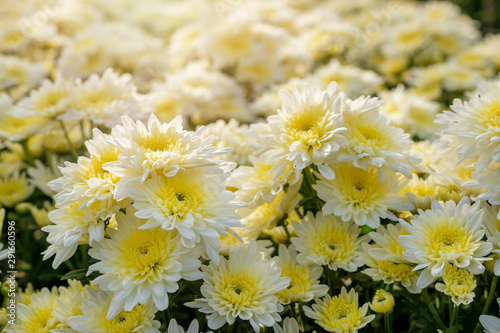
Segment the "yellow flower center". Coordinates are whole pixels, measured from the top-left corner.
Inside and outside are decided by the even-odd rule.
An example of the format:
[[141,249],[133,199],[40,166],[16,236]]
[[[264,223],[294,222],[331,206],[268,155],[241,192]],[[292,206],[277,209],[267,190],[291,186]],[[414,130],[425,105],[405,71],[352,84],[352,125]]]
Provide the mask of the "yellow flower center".
[[307,109],[294,113],[290,118],[286,120],[285,125],[288,129],[288,133],[294,141],[298,141],[302,143],[303,146],[308,147],[308,149],[320,147],[320,140],[325,136],[327,128],[323,125],[322,119],[326,113],[322,105],[313,105]]
[[440,221],[434,224],[435,228],[429,227],[426,233],[428,235],[425,241],[425,245],[430,256],[435,259],[439,258],[443,255],[454,254],[470,254],[475,249],[471,247],[470,241],[472,237],[464,226],[457,225],[455,219],[451,219],[448,221]]
[[[300,300],[301,295],[311,290],[311,279],[309,270],[306,266],[300,265],[296,263],[290,263],[288,264],[281,264],[282,271],[281,277],[290,277],[291,279],[289,286],[285,289],[279,292],[277,295],[280,299],[288,302],[290,301],[294,302]],[[291,297],[289,300],[287,294],[290,293]]]
[[413,270],[414,266],[408,264],[400,263],[396,263],[389,261],[378,261],[378,268],[383,272],[385,276],[389,276],[399,281],[403,281],[411,278],[416,274]]
[[105,329],[103,331],[111,333],[123,333],[134,332],[137,327],[141,325],[145,318],[145,312],[144,305],[138,304],[130,311],[123,311],[119,313],[116,317],[109,321],[104,318],[100,319],[103,325],[101,326]]
[[337,296],[334,296],[329,303],[325,304],[324,312],[320,313],[320,317],[318,323],[322,326],[330,329],[337,330],[344,332],[346,328],[353,328],[359,326],[362,319],[361,312],[358,306],[357,302],[352,303]]
[[328,224],[323,230],[317,232],[314,236],[314,240],[311,239],[313,251],[316,256],[329,263],[333,263],[338,264],[350,261],[353,254],[357,249],[355,242],[357,235],[353,235],[342,225],[333,226]]
[[175,250],[177,244],[173,233],[159,228],[154,229],[139,230],[123,241],[121,263],[125,270],[122,274],[130,275],[137,279],[142,279],[146,278],[152,282],[161,280],[164,269],[173,268],[174,263],[170,261],[176,257]]
[[496,100],[490,103],[482,108],[481,108],[479,112],[479,116],[480,124],[487,129],[491,127],[495,127],[496,128],[500,127],[500,101]]
[[185,177],[170,177],[161,179],[159,186],[155,186],[155,193],[158,199],[157,205],[162,208],[166,216],[176,215],[181,218],[187,214],[197,214],[203,209],[204,199],[204,192],[200,190],[199,184],[193,183],[195,184],[189,183]]
[[250,274],[245,274],[245,272],[240,272],[238,273],[228,273],[228,275],[223,277],[223,280],[219,287],[219,291],[226,304],[233,310],[239,310],[253,303],[253,299],[259,282]]
[[47,108],[52,107],[56,105],[63,99],[67,97],[67,93],[65,91],[57,90],[52,90],[54,91],[50,91],[46,92],[43,96],[36,100],[35,107],[39,110],[43,110]]

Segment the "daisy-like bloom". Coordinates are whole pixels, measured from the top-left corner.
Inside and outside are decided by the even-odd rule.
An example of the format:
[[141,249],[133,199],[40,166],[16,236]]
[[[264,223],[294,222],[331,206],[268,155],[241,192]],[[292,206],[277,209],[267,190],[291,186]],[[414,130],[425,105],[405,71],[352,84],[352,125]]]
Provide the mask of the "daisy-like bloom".
[[274,333],[300,333],[299,325],[298,324],[296,319],[288,317],[283,319],[282,326],[278,324],[273,325],[273,327]]
[[171,122],[162,124],[153,113],[147,125],[140,121],[134,122],[131,118],[126,116],[122,117],[122,125],[115,126],[112,130],[113,144],[118,147],[121,151],[118,161],[106,165],[105,169],[122,179],[116,184],[115,198],[120,199],[128,197],[128,188],[134,188],[133,182],[144,182],[155,173],[162,174],[166,177],[171,177],[176,175],[178,171],[190,168],[202,169],[208,173],[222,173],[221,165],[222,161],[217,161],[213,158],[230,150],[228,149],[216,150],[212,144],[216,137],[205,138],[203,127],[194,132],[188,131],[183,129],[181,116],[175,117]]
[[[396,216],[388,209],[392,209],[404,211],[413,208],[407,203],[403,203],[402,198],[396,194],[399,186],[398,180],[392,172],[382,183],[380,180],[380,170],[374,166],[368,166],[366,170],[355,167],[349,162],[343,162],[332,167],[336,176],[333,180],[326,179],[320,175],[317,184],[312,185],[317,192],[319,198],[326,202],[321,209],[324,215],[334,214],[346,222],[353,221],[359,225],[367,225],[373,228],[377,228],[380,224],[380,218],[386,218],[397,220]],[[395,191],[391,191],[391,182],[396,185],[392,186]]]
[[472,291],[476,288],[477,284],[473,276],[473,274],[463,269],[458,268],[453,265],[449,264],[445,267],[442,278],[444,283],[436,283],[435,288],[439,291],[444,293],[445,295],[450,296],[453,302],[456,306],[460,306],[462,304],[470,304],[473,300],[475,293]]
[[423,269],[417,284],[418,288],[425,288],[441,276],[446,264],[453,264],[459,268],[465,269],[476,275],[483,273],[485,269],[482,263],[492,249],[492,243],[481,241],[484,235],[482,227],[485,212],[480,208],[479,201],[472,205],[466,196],[457,204],[453,201],[446,201],[443,206],[437,201],[432,202],[431,209],[426,211],[418,210],[419,214],[414,216],[411,224],[402,220],[400,222],[410,235],[400,235],[397,240],[405,250],[402,257],[416,265],[415,270]]
[[211,259],[217,261],[220,247],[218,239],[219,235],[227,236],[226,231],[231,227],[241,226],[236,210],[241,205],[231,202],[234,196],[232,192],[225,190],[224,183],[225,175],[208,175],[196,169],[190,169],[185,171],[178,172],[174,177],[153,174],[152,178],[146,180],[142,186],[131,186],[128,191],[128,196],[134,200],[133,206],[137,209],[136,216],[147,221],[140,229],[148,229],[160,227],[165,230],[177,230],[180,235],[182,244],[190,249],[200,242],[204,243],[207,253]]
[[357,225],[351,222],[342,222],[332,215],[324,216],[320,211],[315,216],[309,211],[302,223],[292,221],[297,237],[292,237],[291,241],[298,251],[297,260],[300,264],[306,265],[315,264],[323,266],[327,265],[329,269],[334,270],[342,269],[349,272],[354,272],[359,267],[364,264],[363,260],[360,256],[361,249],[361,244],[368,241],[368,236],[358,237],[362,230]]
[[124,74],[120,76],[109,67],[101,77],[95,74],[91,75],[85,82],[77,81],[71,110],[62,118],[74,120],[89,119],[95,124],[102,125],[110,128],[120,123],[120,115],[135,115],[140,114],[140,110],[134,97],[136,88],[132,82],[132,78],[130,74]]
[[271,170],[273,165],[263,163],[260,159],[253,156],[248,156],[253,166],[241,166],[234,170],[227,182],[227,186],[239,189],[235,193],[236,201],[245,203],[251,208],[261,205],[265,202],[269,204],[273,202],[276,196],[286,185],[294,184],[300,180],[300,175],[291,165],[287,165],[282,174],[277,177],[273,177]]
[[319,283],[319,279],[323,271],[322,267],[315,265],[302,265],[297,262],[297,252],[294,245],[290,245],[287,249],[285,245],[281,244],[279,246],[279,265],[282,269],[281,276],[290,277],[290,285],[285,289],[276,294],[279,298],[279,302],[283,304],[288,304],[292,302],[308,302],[314,298],[319,298],[324,296],[328,291],[328,286]]
[[[111,139],[109,135],[103,133],[96,128],[93,132],[93,139],[86,142],[85,144],[90,155],[89,157],[83,156],[79,157],[77,163],[65,162],[65,165],[60,170],[63,176],[52,181],[48,184],[52,190],[57,191],[55,198],[58,207],[77,201],[81,202],[79,209],[84,210],[95,204],[99,204],[107,211],[117,212],[123,205],[114,199],[115,187],[120,178],[112,174],[103,168],[104,164],[117,160],[120,150],[106,142]],[[104,219],[103,215],[98,217]]]
[[[489,315],[482,315],[478,318],[484,328],[486,333],[495,333],[500,331],[500,318]],[[496,300],[500,306],[500,298]]]
[[47,288],[42,288],[40,291],[25,297],[28,302],[23,302],[23,300],[18,298],[15,325],[9,324],[4,328],[4,332],[9,333],[31,333],[33,332],[48,333],[53,329],[64,327],[54,316],[52,313],[56,308],[57,304],[56,300],[58,296],[58,291],[56,287],[53,287],[51,291]]
[[116,317],[122,310],[130,311],[138,304],[146,304],[151,298],[158,310],[165,310],[168,306],[168,293],[173,293],[179,289],[177,282],[182,278],[189,280],[195,280],[203,277],[199,271],[200,261],[194,258],[195,254],[182,246],[178,232],[157,228],[144,230],[139,228],[144,222],[133,216],[134,212],[129,206],[126,215],[120,212],[116,218],[119,226],[118,230],[106,230],[110,238],[103,239],[100,243],[94,243],[89,252],[91,256],[99,261],[89,267],[89,274],[93,271],[99,271],[102,275],[92,281],[92,285],[96,286],[105,291],[114,291],[106,318],[110,320]]
[[343,112],[344,122],[347,130],[344,134],[347,140],[346,146],[339,152],[338,161],[351,161],[354,166],[366,170],[371,164],[379,169],[379,178],[383,182],[387,169],[401,173],[410,179],[413,170],[413,166],[418,160],[408,155],[407,152],[411,147],[412,143],[408,134],[401,129],[392,125],[388,119],[382,115],[379,109],[382,102],[376,98],[366,97],[361,96],[355,100],[346,100],[345,106]]
[[500,82],[496,88],[483,95],[474,97],[465,103],[456,98],[450,108],[454,111],[444,111],[442,115],[438,115],[438,123],[446,126],[442,133],[450,134],[459,142],[459,146],[456,150],[460,157],[459,162],[464,159],[476,157],[478,158],[476,166],[478,172],[482,171],[489,165],[491,161],[500,162],[500,137],[497,135],[500,130],[499,112],[500,108]]
[[119,333],[126,332],[149,333],[160,333],[160,322],[154,319],[157,309],[151,300],[146,301],[142,304],[133,305],[130,310],[121,311],[113,318],[107,319],[106,314],[113,305],[114,294],[108,291],[96,290],[89,288],[87,291],[90,297],[82,299],[82,305],[81,307],[82,315],[72,317],[67,320],[70,327],[78,332],[87,333]]
[[20,86],[31,87],[36,86],[46,76],[46,71],[38,64],[34,64],[17,57],[11,56],[6,56],[2,55],[0,58],[0,89],[7,89]]
[[73,331],[69,328],[68,319],[83,314],[81,308],[83,298],[89,298],[88,290],[92,288],[89,285],[83,286],[81,282],[76,280],[68,280],[68,287],[63,286],[59,287],[59,295],[56,300],[57,304],[56,308],[52,313],[55,318],[61,323],[63,328],[53,330],[51,333],[73,333]]
[[200,312],[210,314],[207,325],[212,329],[220,329],[226,322],[231,326],[237,318],[249,321],[255,332],[260,332],[260,325],[270,327],[281,320],[279,313],[284,309],[282,305],[278,303],[277,293],[286,288],[290,282],[290,278],[281,276],[281,268],[278,264],[279,258],[275,257],[268,260],[264,253],[257,252],[255,243],[251,241],[247,247],[236,247],[231,250],[228,259],[221,256],[219,266],[212,261],[208,266],[202,266],[204,283],[201,288],[203,298],[185,304],[190,307],[199,308]]
[[68,111],[74,94],[74,87],[73,82],[63,78],[59,73],[54,81],[44,80],[39,88],[31,91],[30,96],[23,99],[17,104],[15,111],[15,116],[21,118],[39,116],[54,120],[58,120],[60,116]]
[[62,160],[56,157],[58,156],[54,154],[47,157],[49,161],[47,166],[39,160],[35,160],[35,167],[28,167],[27,173],[30,178],[31,183],[49,197],[53,197],[57,192],[53,191],[48,185],[49,182],[53,180],[62,176],[62,174],[58,166],[63,164]]
[[383,281],[387,284],[391,284],[399,281],[408,291],[415,294],[422,290],[417,287],[417,283],[420,272],[414,272],[415,265],[409,262],[402,257],[404,249],[398,242],[397,237],[403,234],[407,236],[408,232],[399,224],[388,224],[386,228],[382,226],[378,227],[376,232],[371,232],[367,235],[376,243],[372,245],[366,243],[362,243],[363,251],[361,255],[368,267],[361,272],[368,275],[375,281]]
[[272,134],[269,138],[270,149],[262,156],[263,162],[276,165],[273,169],[276,178],[285,170],[287,163],[292,162],[295,169],[301,170],[312,164],[317,165],[320,172],[329,179],[335,178],[332,170],[324,164],[325,159],[332,153],[338,151],[346,140],[342,134],[345,130],[341,113],[343,101],[342,95],[337,92],[337,84],[333,81],[326,89],[322,91],[314,87],[305,85],[302,91],[295,89],[290,93],[284,90],[280,91],[281,108],[276,115],[268,117],[268,121]]
[[413,174],[411,180],[403,186],[403,187],[400,191],[400,195],[405,196],[405,198],[414,208],[414,210],[419,209],[426,210],[431,208],[431,202],[438,199],[438,193],[439,187],[435,184],[439,181],[435,177],[431,175],[426,178],[421,178],[417,175]]
[[46,260],[55,255],[55,258],[52,265],[55,269],[63,262],[71,257],[76,251],[79,244],[90,244],[94,241],[100,242],[104,237],[104,231],[106,226],[106,222],[113,216],[114,212],[107,211],[103,219],[97,216],[103,217],[104,210],[96,203],[84,211],[79,209],[81,202],[74,202],[49,212],[48,217],[53,224],[43,227],[41,231],[48,232],[47,241],[51,245],[42,254],[44,255],[43,259]]
[[369,303],[370,308],[375,312],[384,314],[389,312],[393,309],[395,305],[395,301],[393,295],[383,289],[378,289],[375,294],[371,303]]
[[316,304],[312,304],[312,309],[307,306],[303,307],[305,314],[328,332],[343,333],[355,333],[374,319],[375,315],[366,316],[368,309],[368,302],[361,307],[359,307],[358,295],[353,288],[348,293],[345,287],[342,287],[340,295],[332,297],[328,294],[322,299],[316,300]]
[[18,203],[22,202],[30,196],[34,192],[34,187],[29,181],[24,173],[16,172],[9,175],[4,175],[0,177],[0,206],[8,207],[12,207]]

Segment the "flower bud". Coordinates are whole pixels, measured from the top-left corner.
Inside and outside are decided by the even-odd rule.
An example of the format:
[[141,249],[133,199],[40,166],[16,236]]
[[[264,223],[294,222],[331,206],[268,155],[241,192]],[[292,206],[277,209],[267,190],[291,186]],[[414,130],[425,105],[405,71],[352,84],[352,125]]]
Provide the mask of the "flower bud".
[[372,310],[377,313],[385,314],[389,312],[394,308],[395,302],[394,298],[391,293],[388,292],[382,289],[379,289],[375,294],[372,301],[369,305]]

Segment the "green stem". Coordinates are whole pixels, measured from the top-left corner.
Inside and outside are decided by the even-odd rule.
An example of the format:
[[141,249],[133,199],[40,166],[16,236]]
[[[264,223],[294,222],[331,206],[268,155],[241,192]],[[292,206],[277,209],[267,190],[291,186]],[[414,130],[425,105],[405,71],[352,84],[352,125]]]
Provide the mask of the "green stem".
[[69,137],[69,134],[63,121],[61,120],[59,120],[59,122],[65,138],[68,144],[68,146],[72,154],[76,161],[78,158],[78,154],[71,141]]
[[290,241],[291,237],[291,235],[288,229],[286,224],[284,223],[283,222],[283,226],[282,226],[287,236],[287,241]]
[[228,325],[227,330],[226,332],[229,333],[231,333],[233,328],[233,325]]
[[445,331],[447,329],[446,328],[438,314],[431,300],[427,291],[427,289],[423,289],[422,294],[425,301],[438,325],[441,330]]
[[88,259],[87,248],[86,244],[78,246],[80,247],[80,252],[82,259],[82,260],[84,264],[84,268],[88,268]]
[[452,301],[452,315],[450,319],[450,327],[456,326],[458,318],[458,314],[459,306],[455,305]]
[[[495,294],[496,287],[498,280],[498,276],[494,275],[491,284],[487,300],[486,301],[483,309],[482,314],[483,315],[487,314],[490,306]],[[479,320],[475,328],[474,333],[478,333],[480,332],[481,326]]]
[[384,332],[387,333],[391,333],[390,324],[391,319],[390,316],[390,312],[385,314],[384,315]]
[[27,139],[25,140],[23,140],[20,142],[24,151],[24,152],[26,159],[26,160],[29,165],[34,167],[35,165],[33,156],[28,146],[28,144]]

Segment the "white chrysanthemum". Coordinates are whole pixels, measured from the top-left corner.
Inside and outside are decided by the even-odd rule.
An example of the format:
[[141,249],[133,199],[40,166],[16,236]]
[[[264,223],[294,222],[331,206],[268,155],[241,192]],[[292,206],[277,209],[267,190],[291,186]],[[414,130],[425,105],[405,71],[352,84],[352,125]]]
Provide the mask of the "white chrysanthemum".
[[9,89],[20,86],[25,86],[28,88],[35,86],[46,76],[46,72],[40,64],[34,64],[15,56],[10,56],[0,55],[0,89]]
[[118,230],[106,230],[110,238],[103,239],[100,243],[94,243],[89,252],[91,256],[100,261],[89,266],[89,272],[98,271],[103,274],[92,281],[92,285],[97,286],[102,290],[115,292],[111,301],[106,318],[110,320],[116,317],[122,310],[130,311],[138,304],[144,304],[151,299],[159,310],[165,310],[168,306],[168,294],[179,290],[177,282],[182,278],[189,280],[195,280],[202,277],[198,269],[201,262],[194,258],[190,251],[182,246],[178,232],[158,228],[142,230],[138,228],[145,222],[133,216],[134,211],[128,208],[127,215],[120,212],[117,216]]
[[95,74],[91,75],[85,82],[77,81],[71,110],[64,118],[73,119],[90,119],[93,123],[110,128],[120,123],[120,116],[127,115],[137,117],[140,111],[134,96],[136,88],[131,81],[132,77],[128,74],[119,75],[110,68],[105,71],[101,77]]
[[[319,198],[325,201],[321,211],[326,215],[333,214],[339,217],[344,221],[353,221],[359,225],[367,225],[373,228],[377,228],[380,224],[380,218],[396,219],[396,217],[389,209],[403,210],[411,209],[411,205],[404,204],[401,197],[397,195],[398,191],[392,192],[389,183],[391,179],[387,176],[384,182],[380,182],[379,169],[373,166],[369,166],[366,170],[354,167],[350,162],[344,162],[332,167],[336,175],[335,179],[328,180],[320,176],[317,183],[312,186],[317,192]],[[395,176],[390,175],[391,178]],[[395,182],[397,185],[397,178]],[[400,187],[396,185],[395,188]]]
[[65,165],[60,170],[63,176],[54,180],[49,183],[51,189],[58,192],[54,197],[58,206],[66,205],[76,201],[81,202],[79,209],[84,210],[98,203],[104,210],[115,212],[124,206],[114,198],[115,191],[115,187],[120,178],[112,174],[103,168],[104,164],[117,160],[120,150],[106,142],[112,138],[95,128],[93,132],[93,139],[86,142],[85,144],[90,155],[89,157],[83,156],[79,157],[77,163],[65,162]]
[[17,105],[15,111],[15,116],[21,118],[39,116],[55,120],[60,119],[60,116],[68,112],[73,98],[74,90],[74,86],[72,82],[64,78],[60,75],[57,75],[55,81],[45,80],[37,90],[32,90],[29,97],[22,99]]
[[323,271],[322,267],[314,264],[308,265],[302,265],[297,262],[297,252],[294,245],[290,245],[287,249],[285,245],[281,244],[279,246],[279,265],[282,270],[281,276],[286,277],[290,277],[290,285],[285,289],[277,293],[280,303],[287,304],[294,302],[308,302],[314,298],[319,298],[324,296],[328,291],[328,286],[319,283],[319,279]]
[[476,168],[478,172],[484,170],[491,161],[500,162],[500,138],[499,134],[500,128],[500,82],[495,90],[491,91],[486,94],[472,98],[470,101],[463,102],[459,99],[455,99],[453,105],[449,107],[454,111],[444,111],[442,115],[438,115],[438,122],[445,126],[444,133],[452,135],[460,144],[456,151],[460,155],[460,160],[478,157]]
[[57,305],[52,314],[61,324],[62,328],[52,330],[51,333],[73,333],[77,331],[71,329],[68,323],[68,319],[75,316],[82,315],[81,307],[83,298],[89,298],[88,290],[92,288],[86,284],[85,286],[79,281],[70,279],[68,282],[68,287],[63,286],[59,287],[59,295],[56,300]]
[[237,247],[231,250],[227,261],[222,255],[218,266],[213,261],[207,266],[202,266],[204,278],[204,283],[201,288],[203,298],[185,304],[190,307],[199,308],[200,312],[210,314],[207,325],[212,329],[220,329],[226,322],[230,325],[234,324],[236,318],[249,321],[255,332],[260,332],[260,325],[270,327],[281,320],[279,313],[284,309],[282,305],[278,303],[278,298],[275,294],[286,288],[290,282],[289,278],[281,277],[281,268],[278,264],[279,258],[275,257],[270,260],[266,259],[265,254],[257,252],[255,242],[250,242],[248,247]]
[[439,291],[444,293],[445,295],[450,296],[453,302],[456,306],[460,306],[462,304],[466,305],[471,303],[475,295],[473,291],[477,285],[472,273],[469,272],[463,269],[458,268],[453,265],[447,265],[444,270],[444,273],[442,277],[444,283],[436,283],[435,288]]
[[131,118],[126,116],[122,117],[122,125],[115,126],[112,130],[113,144],[121,149],[121,153],[117,162],[110,163],[104,168],[122,179],[117,184],[115,199],[121,199],[128,196],[127,190],[129,186],[138,186],[134,182],[145,181],[155,173],[162,174],[167,177],[175,176],[178,171],[190,168],[202,168],[209,173],[222,173],[220,166],[223,161],[217,161],[212,158],[228,151],[228,149],[216,150],[212,144],[215,138],[211,137],[205,138],[203,127],[194,132],[184,130],[182,126],[182,117],[178,116],[169,123],[163,124],[152,114],[149,119],[147,126],[140,121],[134,122]]
[[28,198],[32,194],[34,190],[34,186],[30,183],[28,179],[24,173],[14,172],[13,174],[0,176],[0,206],[8,207],[12,207]]
[[160,333],[160,322],[154,319],[157,309],[151,300],[147,300],[140,304],[136,304],[128,310],[121,311],[113,318],[108,319],[106,315],[112,307],[114,298],[116,294],[106,291],[96,290],[89,288],[87,291],[90,297],[82,299],[82,303],[81,310],[83,314],[78,316],[72,317],[67,320],[69,326],[77,332],[86,333],[121,333],[126,332],[149,333]]
[[276,115],[268,117],[268,122],[273,134],[268,138],[271,147],[262,157],[263,161],[269,164],[275,164],[275,177],[279,176],[284,170],[288,162],[292,162],[295,169],[301,170],[312,164],[317,165],[320,172],[330,179],[335,178],[331,169],[323,164],[326,158],[332,153],[339,150],[345,139],[342,134],[345,130],[341,114],[343,98],[337,91],[337,84],[333,82],[323,91],[311,86],[304,86],[302,91],[294,89],[291,94],[283,89],[279,93],[281,101],[281,108]]
[[62,159],[57,157],[58,156],[54,154],[47,157],[48,161],[46,165],[39,160],[35,160],[35,167],[28,167],[27,173],[30,178],[30,182],[34,185],[46,195],[52,198],[57,192],[53,191],[48,185],[49,182],[63,176],[58,166],[63,164]]
[[402,257],[411,262],[418,264],[415,268],[417,270],[424,269],[418,280],[418,288],[425,288],[442,275],[445,265],[451,263],[460,268],[466,269],[474,274],[481,274],[485,269],[482,262],[492,249],[491,243],[482,241],[484,231],[482,227],[484,214],[478,202],[471,206],[468,198],[463,198],[458,205],[453,201],[446,201],[443,206],[437,201],[432,202],[431,209],[426,211],[418,210],[419,214],[414,217],[410,224],[400,219],[400,222],[410,235],[400,235],[397,240],[405,250]]
[[100,242],[104,237],[104,232],[106,225],[106,221],[113,216],[114,212],[103,209],[97,203],[84,210],[79,210],[80,202],[72,202],[48,213],[48,217],[53,224],[43,227],[42,231],[48,232],[47,241],[50,245],[44,253],[43,259],[46,260],[54,255],[53,269],[57,268],[60,264],[71,257],[76,251],[79,244],[90,244],[94,241]]
[[412,205],[414,210],[419,209],[426,210],[431,208],[431,202],[438,199],[438,179],[431,175],[424,179],[413,173],[411,180],[404,185],[400,191],[400,195],[405,197],[405,199]]
[[177,230],[180,235],[182,244],[190,249],[199,243],[204,243],[208,256],[213,260],[217,261],[220,244],[218,240],[219,235],[226,235],[228,228],[241,226],[236,210],[241,205],[231,202],[234,196],[232,192],[225,190],[224,181],[224,176],[218,175],[208,175],[197,170],[193,169],[177,173],[174,177],[166,177],[162,175],[156,175],[145,181],[142,186],[130,186],[128,194],[134,201],[133,206],[137,209],[136,216],[145,220],[145,224],[140,229],[149,229],[159,227],[165,230]]
[[339,89],[347,95],[347,97],[356,97],[362,95],[371,95],[384,83],[383,79],[379,75],[372,71],[363,69],[353,66],[341,64],[337,59],[333,59],[326,65],[318,68],[312,76],[312,80],[319,82],[321,86],[326,86],[334,81],[339,85]]
[[404,249],[397,241],[398,236],[409,233],[399,224],[388,224],[386,228],[379,226],[376,232],[371,232],[368,234],[376,244],[370,245],[367,243],[361,244],[364,250],[361,254],[368,268],[362,271],[376,281],[382,280],[388,284],[399,282],[411,293],[420,293],[422,290],[417,287],[417,283],[420,272],[414,272],[415,265],[409,262],[402,257]]
[[347,293],[346,287],[342,287],[340,295],[332,297],[328,294],[322,299],[317,299],[315,304],[312,305],[312,309],[307,306],[303,307],[306,316],[315,320],[315,322],[329,332],[341,333],[345,332],[354,333],[374,319],[375,315],[366,316],[368,309],[368,302],[361,307],[359,307],[358,295],[353,288]]
[[384,103],[380,108],[386,111],[388,118],[392,120],[394,125],[401,128],[406,132],[421,139],[425,139],[434,138],[438,132],[438,128],[434,121],[437,113],[440,111],[440,104],[429,100],[410,91],[406,90],[404,85],[400,84],[394,89],[390,91],[383,91],[378,94]]
[[271,204],[278,193],[288,184],[294,184],[300,180],[300,174],[291,165],[287,165],[284,171],[277,177],[273,177],[271,170],[273,165],[263,163],[261,159],[255,157],[250,154],[249,159],[253,166],[241,166],[234,170],[227,182],[227,186],[239,189],[235,193],[236,201],[246,203],[250,209],[265,203]]
[[322,265],[327,265],[329,269],[334,270],[342,269],[352,273],[364,264],[360,254],[360,248],[362,243],[368,241],[368,236],[358,237],[362,230],[357,225],[351,222],[345,222],[339,221],[334,215],[324,216],[320,211],[315,216],[309,211],[305,219],[302,223],[292,221],[297,237],[292,237],[291,241],[299,253],[296,258],[298,262],[305,265],[313,264]]
[[373,165],[379,169],[379,177],[382,182],[385,177],[385,170],[389,169],[396,172],[400,172],[410,179],[413,169],[412,165],[415,161],[406,153],[411,147],[412,142],[407,134],[400,129],[391,124],[389,120],[384,117],[378,109],[382,102],[375,98],[361,96],[355,100],[347,100],[343,112],[344,122],[347,130],[344,134],[347,140],[345,148],[340,151],[338,157],[338,161],[351,161],[355,167],[367,170],[369,165]]
[[35,293],[26,295],[25,296],[26,303],[17,297],[15,325],[7,324],[3,332],[10,333],[31,333],[35,332],[40,333],[49,333],[53,329],[64,327],[54,316],[52,312],[56,309],[57,305],[58,290],[54,286],[51,291],[45,287]]

